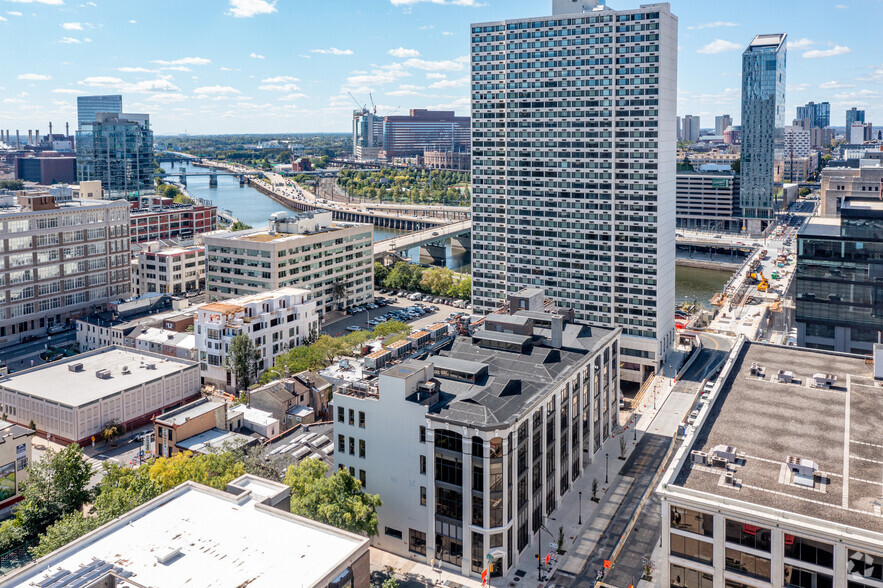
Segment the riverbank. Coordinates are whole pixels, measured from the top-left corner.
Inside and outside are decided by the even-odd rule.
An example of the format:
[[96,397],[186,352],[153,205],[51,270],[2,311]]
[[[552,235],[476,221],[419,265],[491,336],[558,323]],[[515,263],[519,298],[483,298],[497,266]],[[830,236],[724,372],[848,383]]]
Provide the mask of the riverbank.
[[676,266],[701,269],[715,270],[731,272],[735,272],[739,270],[742,264],[740,263],[733,263],[714,261],[692,259],[676,258]]

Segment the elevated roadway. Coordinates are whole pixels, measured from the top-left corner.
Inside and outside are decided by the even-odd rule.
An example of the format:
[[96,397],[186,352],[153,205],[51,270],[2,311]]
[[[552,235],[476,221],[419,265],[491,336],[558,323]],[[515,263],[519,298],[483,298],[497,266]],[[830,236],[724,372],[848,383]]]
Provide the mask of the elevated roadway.
[[374,257],[381,257],[389,253],[405,251],[414,247],[424,245],[438,241],[442,241],[451,237],[463,236],[471,232],[472,220],[465,220],[431,228],[376,242],[374,246]]

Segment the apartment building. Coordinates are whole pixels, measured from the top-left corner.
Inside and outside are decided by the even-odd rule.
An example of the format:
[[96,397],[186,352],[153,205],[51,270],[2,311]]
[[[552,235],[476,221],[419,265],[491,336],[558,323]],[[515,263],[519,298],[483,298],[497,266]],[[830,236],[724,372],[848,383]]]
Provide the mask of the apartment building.
[[657,488],[662,507],[662,564],[657,567],[660,585],[686,588],[791,586],[803,588],[875,588],[883,585],[883,519],[880,512],[880,449],[883,445],[883,397],[879,394],[883,349],[875,349],[874,366],[866,364],[864,357],[742,341],[733,349],[708,403],[704,405]]
[[286,212],[273,213],[266,228],[205,235],[208,296],[212,301],[253,294],[290,286],[309,289],[320,316],[330,311],[373,301],[373,225],[333,221],[331,211],[319,210],[290,215]]
[[205,246],[192,246],[190,247],[177,247],[154,250],[142,250],[137,253],[132,265],[133,290],[136,295],[142,295],[151,292],[174,294],[180,294],[202,290],[205,284]]
[[22,194],[18,196],[0,196],[0,283],[0,346],[17,344],[26,336],[44,335],[50,326],[70,323],[78,317],[102,310],[108,302],[129,295],[131,288],[129,269],[129,211],[127,202],[75,199],[59,203],[50,195]]
[[270,368],[278,356],[302,344],[312,336],[317,336],[319,330],[317,309],[309,291],[291,287],[283,287],[267,292],[203,305],[198,308],[195,324],[196,348],[198,352],[203,383],[217,386],[230,392],[238,391],[236,377],[226,369],[227,354],[231,340],[239,333],[244,333],[254,342],[259,359],[259,372]]
[[371,540],[378,548],[477,579],[487,566],[486,554],[494,554],[492,577],[507,574],[548,516],[554,516],[561,497],[588,484],[579,477],[617,425],[619,398],[619,330],[574,324],[570,310],[543,310],[543,293],[527,291],[511,295],[512,315],[488,315],[485,325],[471,336],[457,337],[449,348],[424,360],[407,359],[381,372],[377,379],[343,385],[334,394],[335,465],[361,480],[368,492],[379,494],[384,504],[378,510],[379,534]]
[[379,157],[388,159],[421,156],[427,151],[469,152],[470,148],[470,117],[456,116],[455,111],[432,111],[424,109],[411,109],[409,115],[387,116],[383,122],[383,142]]
[[677,21],[666,2],[630,10],[612,10],[596,0],[553,1],[553,16],[473,24],[471,34],[473,142],[472,146],[473,304],[482,315],[497,309],[509,293],[533,286],[543,287],[554,301],[574,309],[578,321],[597,326],[623,328],[623,380],[642,381],[658,366],[674,341],[674,284],[675,244]]
[[724,167],[727,171],[677,171],[677,228],[718,232],[738,232],[741,228],[741,221],[739,209],[739,188],[740,176],[725,166],[709,166],[714,167]]
[[150,127],[149,114],[129,114],[105,111],[96,113],[92,121],[82,123],[76,134],[77,176],[79,181],[100,180],[105,193],[115,196],[126,197],[152,193],[154,186],[154,163],[153,132]]
[[135,206],[131,212],[131,237],[133,242],[144,242],[171,239],[188,239],[200,234],[211,232],[217,229],[217,207],[212,205],[195,204],[191,205],[165,203],[161,204]]
[[790,125],[785,127],[784,132],[784,157],[786,161],[792,157],[798,158],[809,157],[811,145],[810,136],[810,131],[799,126]]
[[31,462],[32,438],[36,432],[30,428],[12,423],[5,420],[0,420],[0,508],[5,509],[22,500],[21,491],[28,478],[28,467]]

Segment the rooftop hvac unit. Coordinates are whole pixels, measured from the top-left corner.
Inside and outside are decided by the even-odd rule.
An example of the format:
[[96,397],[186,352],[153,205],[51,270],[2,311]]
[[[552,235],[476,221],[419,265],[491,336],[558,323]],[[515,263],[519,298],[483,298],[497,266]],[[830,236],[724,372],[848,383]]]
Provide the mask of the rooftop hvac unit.
[[733,472],[727,472],[724,477],[725,484],[730,485],[734,485],[735,478]]
[[728,466],[729,462],[727,459],[715,456],[713,456],[711,460],[711,465],[714,467],[720,467],[725,468]]
[[121,371],[122,374],[130,374],[130,370],[129,370],[128,366],[122,366]]
[[68,365],[68,370],[72,372],[81,372],[85,369],[82,363],[78,362],[79,363],[73,363]]
[[779,370],[777,374],[777,381],[784,383],[792,383],[794,379],[795,375],[792,371]]
[[109,369],[100,369],[95,372],[96,377],[100,379],[110,379],[111,377],[111,373]]
[[154,363],[148,363],[146,364],[145,365],[146,369],[155,370],[156,368],[156,364]]
[[704,465],[707,463],[707,459],[708,455],[705,452],[693,450],[695,451],[691,451],[691,456],[692,462]]

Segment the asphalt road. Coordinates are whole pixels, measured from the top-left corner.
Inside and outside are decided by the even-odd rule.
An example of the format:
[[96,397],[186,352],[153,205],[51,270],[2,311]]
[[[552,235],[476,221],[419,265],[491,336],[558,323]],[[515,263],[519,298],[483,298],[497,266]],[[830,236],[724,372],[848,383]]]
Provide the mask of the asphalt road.
[[[374,310],[367,310],[354,315],[347,315],[335,322],[322,326],[321,334],[328,334],[334,336],[339,336],[347,333],[347,327],[354,325],[358,326],[365,330],[373,329],[367,323],[372,318],[385,314],[394,310],[401,310],[417,304],[404,298],[396,298],[397,302]],[[406,323],[415,329],[445,320],[453,313],[460,313],[471,314],[471,310],[459,309],[449,305],[423,302],[425,306],[437,306],[440,311],[428,314]],[[391,299],[390,295],[382,295],[386,300]]]
[[32,342],[14,345],[0,351],[0,365],[7,365],[11,370],[18,371],[43,364],[45,362],[39,358],[39,354],[46,349],[47,345],[58,347],[70,345],[76,341],[76,330],[71,330],[56,334],[50,337],[44,336],[37,340]]
[[[651,483],[670,445],[671,438],[663,435],[647,433],[641,439],[619,473],[618,478],[632,478],[633,481],[624,498],[591,554],[586,564],[577,577],[571,578],[563,574],[557,574],[551,579],[558,586],[585,588],[594,586],[596,572],[602,568],[604,560],[610,558],[615,547],[630,521],[634,517],[642,497]],[[639,569],[641,563],[639,558],[637,564]]]

